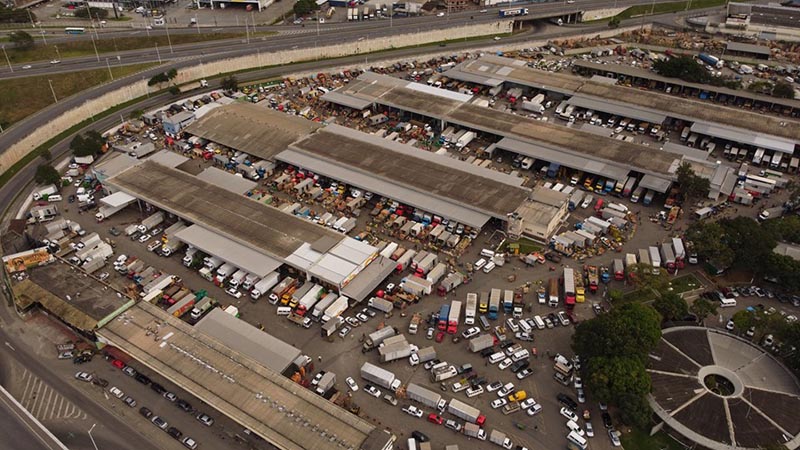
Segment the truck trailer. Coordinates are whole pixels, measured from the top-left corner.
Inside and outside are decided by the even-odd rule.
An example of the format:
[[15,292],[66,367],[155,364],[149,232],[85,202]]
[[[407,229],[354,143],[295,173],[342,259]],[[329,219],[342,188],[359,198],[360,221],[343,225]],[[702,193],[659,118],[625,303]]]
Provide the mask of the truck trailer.
[[485,421],[485,416],[481,415],[480,410],[456,399],[451,399],[446,410],[455,416],[460,418],[468,422],[477,424],[482,426]]
[[267,275],[258,282],[255,285],[249,294],[253,302],[259,299],[263,294],[267,292],[279,282],[280,276],[277,272],[272,272]]
[[399,387],[401,383],[399,379],[397,379],[393,373],[368,362],[365,362],[360,369],[360,374],[362,378],[379,386],[394,391]]
[[466,301],[465,320],[465,325],[472,325],[475,323],[475,319],[477,308],[477,304],[478,298],[476,293],[468,293]]
[[425,406],[435,409],[437,409],[439,404],[442,399],[441,395],[423,387],[413,383],[409,383],[406,388],[406,395],[410,400],[418,402]]

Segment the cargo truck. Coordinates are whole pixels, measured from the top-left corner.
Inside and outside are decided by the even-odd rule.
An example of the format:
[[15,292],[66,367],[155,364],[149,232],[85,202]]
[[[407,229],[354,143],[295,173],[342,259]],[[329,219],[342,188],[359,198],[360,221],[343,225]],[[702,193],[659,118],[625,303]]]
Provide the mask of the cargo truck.
[[398,273],[406,270],[411,262],[413,257],[417,254],[415,250],[407,250],[404,254],[397,259],[397,263],[396,270]]
[[430,270],[425,278],[432,284],[438,283],[447,272],[447,263],[438,263],[435,267]]
[[450,310],[448,315],[448,319],[447,334],[456,334],[459,323],[460,316],[461,312],[462,302],[457,300],[453,300],[451,304]]
[[676,271],[676,263],[674,253],[672,249],[672,242],[665,242],[661,244],[660,255],[662,259],[663,266],[670,274],[674,274]]
[[587,269],[587,274],[589,285],[590,293],[594,294],[597,292],[599,284],[598,268],[594,265],[590,265]]
[[384,363],[408,357],[412,354],[412,348],[407,341],[403,340],[404,341],[390,344],[386,344],[380,347],[379,348],[379,356],[380,362]]
[[403,291],[420,297],[431,294],[433,285],[434,284],[426,279],[416,276],[409,276],[401,279],[401,286]]
[[258,300],[263,294],[267,292],[277,284],[281,276],[276,272],[271,272],[255,284],[253,288],[250,293],[251,300],[254,301]]
[[686,252],[682,240],[679,238],[672,238],[672,243],[674,251],[676,263],[676,268],[681,269],[685,267]]
[[401,386],[401,381],[395,377],[394,373],[374,365],[368,362],[365,362],[360,369],[360,373],[362,378],[379,386],[394,391]]
[[159,211],[144,219],[138,227],[138,231],[144,233],[162,223],[164,219],[164,212]]
[[563,273],[563,277],[564,297],[565,306],[569,311],[573,308],[576,301],[575,278],[573,269],[565,266]]
[[411,260],[411,267],[409,267],[413,270],[416,270],[420,263],[427,258],[430,254],[427,250],[423,250],[413,255],[413,256]]
[[238,288],[239,286],[247,275],[247,272],[241,269],[239,269],[232,275],[228,281],[229,287],[234,288]]
[[479,352],[494,345],[494,336],[487,334],[475,337],[469,340],[469,350],[473,352]]
[[156,280],[154,280],[146,285],[142,289],[142,296],[147,295],[150,291],[155,290],[162,290],[169,286],[174,280],[174,276],[165,274],[160,277]]
[[368,335],[363,343],[362,348],[362,352],[366,352],[371,350],[375,348],[381,344],[386,338],[391,337],[396,335],[396,330],[392,327],[387,326]]
[[128,203],[115,206],[109,206],[105,205],[101,206],[95,216],[97,222],[101,222],[106,219],[110,217],[114,214],[127,207]]
[[457,375],[457,369],[452,365],[446,365],[441,367],[435,368],[432,371],[430,378],[431,382],[439,382],[444,381]]
[[[463,283],[465,279],[465,275],[459,272],[452,272],[444,278],[438,288],[438,295],[443,296],[450,292]],[[430,275],[428,279],[430,282]]]
[[384,313],[390,313],[393,309],[393,303],[387,300],[377,297],[372,297],[368,302],[368,306]]
[[449,318],[450,307],[449,303],[441,305],[437,320],[437,329],[441,331],[446,331]]
[[448,405],[447,410],[449,413],[470,423],[474,423],[478,425],[483,425],[485,422],[485,416],[481,415],[480,410],[456,399],[451,399]]
[[511,290],[504,290],[503,297],[503,309],[505,314],[510,314],[513,312],[513,308],[514,292]]
[[488,319],[496,320],[500,309],[501,293],[500,289],[493,288],[490,292],[488,312]]
[[485,440],[485,432],[479,425],[472,423],[468,422],[464,424],[463,430],[464,434],[470,437],[478,438],[481,434]]
[[312,312],[311,310],[310,318],[315,321],[319,321],[322,317],[326,309],[339,297],[337,293],[330,292],[314,305]]
[[[618,281],[623,281],[625,278],[623,261],[620,259],[614,259],[613,263],[614,279]],[[635,256],[631,254],[627,254],[626,259],[629,255],[634,258],[634,265],[635,263]]]
[[660,275],[661,259],[660,253],[658,248],[654,246],[649,246],[648,250],[650,258],[650,262],[652,267],[652,273],[655,275]]
[[424,260],[420,261],[415,270],[417,275],[421,277],[426,275],[436,265],[438,261],[438,256],[433,253],[429,253]]
[[473,293],[468,293],[466,301],[465,320],[465,325],[474,325],[477,308],[477,303],[478,301],[477,294]]
[[498,431],[500,430],[493,429],[489,436],[489,441],[497,445],[507,449],[511,449],[513,445],[512,446],[511,440],[507,437],[505,433]]
[[435,349],[432,345],[421,349],[416,353],[411,355],[409,358],[409,361],[412,366],[430,361],[436,359],[437,354]]
[[414,383],[409,383],[406,388],[406,396],[411,400],[419,403],[430,408],[437,409],[442,399],[441,395]]
[[339,327],[344,323],[344,319],[340,317],[336,317],[322,324],[321,329],[321,336],[327,338],[334,334]]
[[408,332],[413,335],[417,334],[420,322],[422,321],[422,316],[418,313],[413,314],[413,315],[409,324]]
[[196,298],[194,295],[187,295],[172,306],[167,310],[167,313],[175,317],[180,317],[194,306]]
[[175,253],[179,251],[185,246],[184,242],[179,240],[176,238],[171,238],[165,243],[161,246],[160,251],[161,256],[168,257]]
[[344,296],[339,296],[323,313],[321,320],[322,323],[326,323],[331,320],[339,318],[347,309],[349,305],[349,301],[348,297]]
[[210,297],[207,296],[195,304],[190,314],[191,319],[195,321],[199,320],[205,312],[214,307],[216,302]]
[[559,302],[559,283],[557,278],[552,278],[549,280],[548,293],[548,305],[551,307],[557,307]]
[[315,284],[298,302],[295,312],[297,314],[304,317],[307,312],[312,309],[315,304],[325,295],[326,291],[321,285]]

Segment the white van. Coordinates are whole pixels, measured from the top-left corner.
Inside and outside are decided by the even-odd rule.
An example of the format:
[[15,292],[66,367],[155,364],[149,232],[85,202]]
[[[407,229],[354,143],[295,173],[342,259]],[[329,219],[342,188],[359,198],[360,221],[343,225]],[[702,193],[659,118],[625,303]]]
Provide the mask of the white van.
[[493,258],[495,254],[493,251],[486,249],[482,249],[480,255],[487,258]]
[[545,329],[545,324],[542,318],[538,315],[535,315],[533,319],[538,329],[541,330]]
[[506,321],[506,325],[515,333],[519,331],[519,327],[516,322],[512,318],[508,318]]
[[485,273],[489,273],[495,268],[495,264],[494,262],[490,262],[483,268],[483,272]]
[[528,333],[530,334],[533,330],[533,329],[529,323],[525,320],[520,319],[519,322],[519,326],[523,332]]
[[579,447],[580,449],[585,450],[588,445],[587,440],[572,430],[567,437],[568,441],[569,441]]
[[504,353],[502,352],[497,352],[489,356],[489,363],[494,364],[495,364],[501,361],[506,357]]
[[516,352],[511,356],[513,362],[514,361],[515,362],[527,359],[530,357],[530,353],[527,349],[523,349]]
[[277,308],[277,315],[280,316],[289,316],[293,310],[289,307],[283,306]]
[[733,307],[737,306],[737,302],[735,299],[731,298],[720,298],[720,307],[726,308],[727,307]]
[[50,202],[57,202],[62,201],[62,196],[59,194],[52,194],[47,197],[47,201]]
[[486,260],[482,258],[475,263],[474,264],[474,270],[479,270],[485,266],[486,264]]

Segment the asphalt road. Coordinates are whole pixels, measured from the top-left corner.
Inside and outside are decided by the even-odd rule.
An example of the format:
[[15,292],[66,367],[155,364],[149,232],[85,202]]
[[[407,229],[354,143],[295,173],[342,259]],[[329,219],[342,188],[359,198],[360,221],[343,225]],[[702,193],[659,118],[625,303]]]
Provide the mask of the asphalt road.
[[[351,42],[360,38],[371,38],[451,27],[472,23],[498,20],[498,8],[487,8],[485,13],[474,11],[454,12],[441,17],[431,15],[393,19],[387,27],[387,19],[356,22],[323,24],[309,23],[304,27],[297,25],[270,27],[257,27],[256,32],[278,31],[279,35],[251,38],[248,43],[246,38],[187,44],[178,46],[140,49],[110,54],[65,58],[56,66],[45,61],[12,65],[14,72],[6,65],[0,66],[0,78],[21,77],[40,74],[51,74],[70,71],[105,68],[108,60],[108,64],[133,64],[180,58],[202,58],[214,59],[225,56],[251,54],[255,51],[266,52],[327,44],[332,39],[344,42]],[[530,14],[521,19],[530,20],[568,14],[580,11],[608,7],[608,0],[575,0],[575,3],[559,2],[522,5],[529,8]],[[119,37],[144,37],[148,35],[167,35],[167,29],[107,32],[100,38]],[[168,34],[180,34],[202,32],[242,32],[241,28],[203,27],[170,29]],[[620,7],[642,4],[652,4],[653,0],[617,0],[616,4]],[[84,40],[92,38],[91,33],[66,37],[58,37],[58,41]],[[23,70],[23,65],[31,68]],[[54,51],[53,58],[58,57]]]
[[18,404],[13,403],[7,396],[7,392],[3,392],[0,396],[0,428],[0,435],[7,436],[14,436],[14,449],[23,450],[55,450],[63,448],[49,436],[28,416],[24,412]]

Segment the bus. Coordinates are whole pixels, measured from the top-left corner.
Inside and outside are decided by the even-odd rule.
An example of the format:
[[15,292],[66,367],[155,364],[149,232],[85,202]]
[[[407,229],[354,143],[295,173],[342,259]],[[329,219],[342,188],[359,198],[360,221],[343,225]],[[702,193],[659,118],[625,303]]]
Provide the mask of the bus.
[[574,273],[573,268],[564,268],[563,275],[564,297],[565,305],[568,310],[570,310],[573,308],[576,301],[576,297],[574,277]]
[[68,34],[83,34],[86,30],[82,27],[66,27],[65,29],[65,33]]

